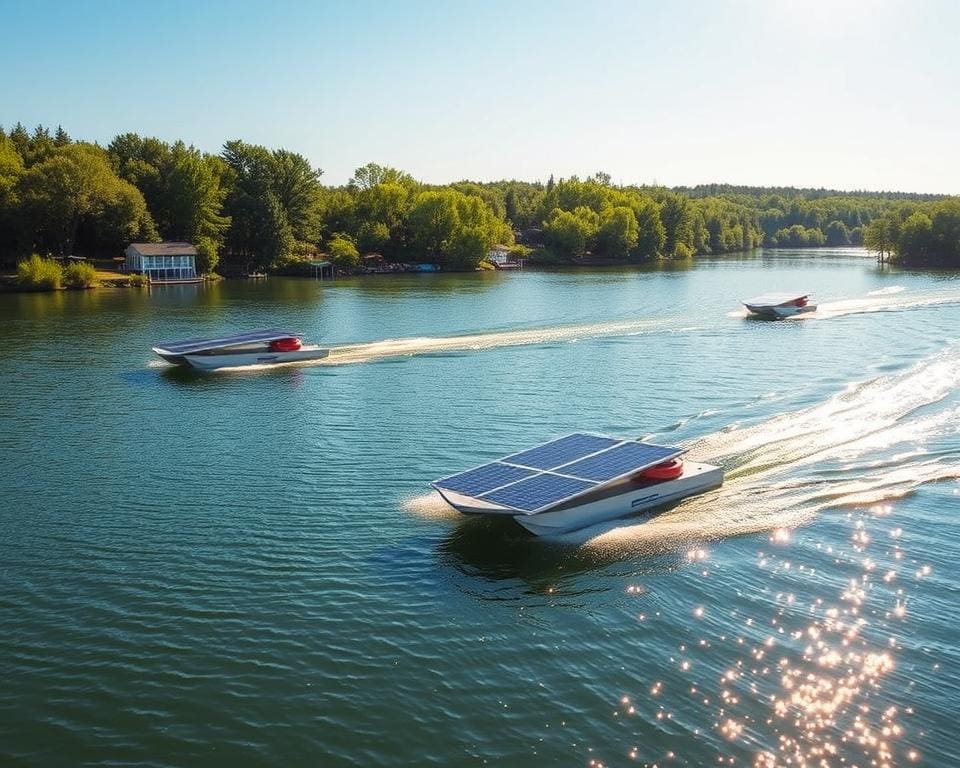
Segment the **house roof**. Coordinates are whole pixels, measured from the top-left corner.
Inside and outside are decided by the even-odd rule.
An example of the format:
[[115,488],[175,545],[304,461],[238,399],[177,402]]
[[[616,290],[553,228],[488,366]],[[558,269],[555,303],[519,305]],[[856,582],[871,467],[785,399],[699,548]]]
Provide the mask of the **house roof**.
[[129,246],[134,249],[142,255],[156,256],[199,255],[196,249],[191,243],[181,242],[162,242],[160,243],[133,243]]

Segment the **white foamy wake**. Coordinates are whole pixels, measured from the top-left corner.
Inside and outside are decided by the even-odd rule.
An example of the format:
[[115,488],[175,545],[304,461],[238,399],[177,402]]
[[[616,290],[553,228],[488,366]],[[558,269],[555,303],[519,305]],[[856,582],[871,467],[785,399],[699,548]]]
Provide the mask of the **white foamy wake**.
[[742,428],[734,427],[694,440],[686,446],[700,460],[722,464],[728,470],[724,486],[708,494],[690,499],[671,511],[634,524],[615,523],[567,535],[570,541],[594,547],[637,550],[677,548],[688,543],[795,526],[830,508],[878,503],[907,495],[926,483],[960,478],[960,453],[927,453],[927,445],[936,438],[960,432],[960,405],[950,402],[960,387],[960,350],[953,349],[926,360],[907,371],[859,383],[817,405]]
[[805,313],[787,318],[789,320],[818,320],[831,319],[848,315],[879,312],[897,312],[941,305],[960,304],[960,291],[953,290],[915,295],[901,295],[905,289],[897,285],[868,293],[866,298],[821,303],[815,312]]
[[[217,370],[225,373],[256,372],[273,369],[355,364],[384,359],[422,355],[478,351],[514,346],[570,342],[603,337],[626,337],[655,332],[688,333],[706,329],[708,325],[682,325],[683,317],[657,317],[585,324],[563,325],[541,328],[492,331],[446,337],[420,337],[392,339],[332,347],[328,356],[319,360],[243,366]],[[816,311],[793,316],[786,320],[825,320],[855,314],[875,312],[894,312],[947,304],[960,304],[960,291],[949,291],[907,296],[897,295],[904,291],[903,286],[892,286],[869,293],[865,298],[822,303]],[[727,318],[742,318],[747,314],[745,309],[726,312]],[[148,367],[169,367],[166,363],[151,361]]]
[[410,514],[420,518],[441,520],[445,519],[454,521],[462,518],[461,514],[452,507],[434,490],[426,493],[406,498],[402,503],[403,508]]
[[327,365],[334,365],[366,362],[377,359],[461,351],[476,351],[513,346],[567,342],[607,336],[631,336],[668,327],[671,320],[664,318],[642,319],[531,329],[496,331],[448,337],[429,337],[392,339],[332,348],[329,357],[321,361]]
[[217,369],[216,372],[229,373],[255,372],[281,368],[359,364],[383,359],[458,352],[479,351],[514,346],[569,342],[602,337],[626,337],[669,328],[672,320],[666,318],[656,318],[561,326],[533,329],[494,331],[447,337],[416,337],[385,340],[332,347],[327,357],[317,360],[252,365]]
[[[796,526],[827,510],[845,506],[875,504],[905,496],[927,483],[960,478],[960,451],[931,452],[930,445],[938,438],[960,433],[960,349],[952,348],[901,372],[858,383],[814,406],[776,416],[748,426],[735,425],[685,444],[698,460],[722,464],[727,471],[725,484],[719,489],[691,499],[655,517],[619,520],[559,537],[562,542],[621,553],[673,550],[698,542]],[[459,516],[434,492],[407,500],[404,505],[409,513],[432,519],[455,519]]]
[[[677,318],[656,317],[652,318],[620,320],[586,324],[562,325],[542,328],[490,331],[447,337],[418,337],[390,339],[331,347],[327,357],[315,360],[305,360],[219,368],[208,372],[229,374],[254,373],[269,370],[366,363],[383,359],[458,352],[480,351],[505,347],[557,343],[570,343],[582,340],[606,337],[628,337],[661,330],[672,330],[679,333],[700,330],[695,326],[676,326]],[[149,360],[146,367],[169,369],[175,367],[163,360]]]

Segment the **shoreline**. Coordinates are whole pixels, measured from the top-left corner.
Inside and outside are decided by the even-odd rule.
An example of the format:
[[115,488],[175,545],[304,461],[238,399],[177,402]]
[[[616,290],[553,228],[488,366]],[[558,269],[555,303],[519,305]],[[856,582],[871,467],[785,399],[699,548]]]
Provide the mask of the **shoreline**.
[[[719,254],[703,254],[686,258],[662,257],[637,262],[600,258],[596,259],[541,261],[534,259],[525,260],[522,268],[457,270],[420,270],[414,269],[391,271],[338,273],[333,281],[346,279],[401,276],[490,274],[511,273],[530,271],[603,270],[625,268],[646,270],[691,268],[697,261],[711,259],[725,260],[747,257],[773,251],[782,256],[800,253],[816,252],[825,255],[837,251],[849,256],[859,251],[864,258],[877,259],[877,253],[860,246],[819,246],[802,248],[784,247],[762,247]],[[0,274],[0,294],[56,293],[99,289],[154,288],[184,283],[148,282],[137,285],[132,284],[132,274],[98,269],[96,284],[82,287],[32,288],[18,286],[16,274],[9,272]],[[257,280],[262,281],[272,278],[303,280],[317,280],[315,276],[281,269],[277,271],[251,275],[224,275],[213,273],[204,276],[202,280],[190,284],[201,285],[223,281]],[[958,268],[936,263],[909,263],[886,260],[881,263],[885,266],[903,269],[956,272]]]

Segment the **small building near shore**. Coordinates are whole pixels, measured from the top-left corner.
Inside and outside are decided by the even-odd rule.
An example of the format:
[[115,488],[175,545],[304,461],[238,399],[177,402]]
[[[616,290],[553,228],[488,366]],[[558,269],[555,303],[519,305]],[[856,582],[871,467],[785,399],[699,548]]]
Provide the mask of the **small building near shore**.
[[198,282],[200,278],[196,271],[197,250],[192,244],[183,242],[163,242],[159,243],[133,243],[125,250],[125,271],[144,274],[153,282],[159,283],[182,282]]
[[497,266],[502,266],[510,261],[509,253],[510,249],[508,246],[498,244],[491,247],[487,255],[487,260]]

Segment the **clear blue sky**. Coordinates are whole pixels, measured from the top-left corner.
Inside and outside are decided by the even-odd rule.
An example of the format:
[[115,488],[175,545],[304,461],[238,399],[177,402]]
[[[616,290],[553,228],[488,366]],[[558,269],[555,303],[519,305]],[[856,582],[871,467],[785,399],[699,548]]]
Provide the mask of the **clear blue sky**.
[[62,124],[73,137],[105,142],[125,131],[186,141],[213,153],[230,137],[298,151],[325,170],[325,183],[344,183],[356,167],[371,161],[400,167],[423,181],[535,179],[607,171],[616,182],[677,185],[709,182],[960,193],[960,3],[953,0],[719,0],[628,0],[315,1],[125,0],[0,0],[0,125]]

